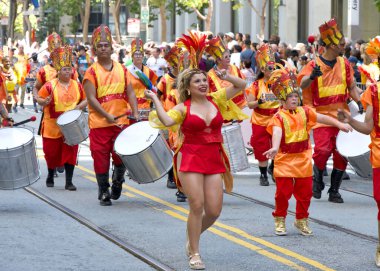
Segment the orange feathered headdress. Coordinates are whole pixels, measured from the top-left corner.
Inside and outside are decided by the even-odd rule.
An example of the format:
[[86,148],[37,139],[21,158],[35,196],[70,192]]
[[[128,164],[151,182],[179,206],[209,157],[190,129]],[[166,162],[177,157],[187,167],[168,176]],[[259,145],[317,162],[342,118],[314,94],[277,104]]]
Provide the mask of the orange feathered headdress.
[[295,92],[299,94],[299,87],[297,82],[296,75],[291,71],[278,64],[275,64],[282,68],[273,71],[268,81],[267,80],[267,85],[270,85],[270,88],[274,94],[279,100],[283,100],[285,101],[288,95],[294,92]]
[[143,55],[144,51],[143,46],[143,42],[140,38],[136,38],[132,40],[131,45],[131,53],[132,57],[133,55],[136,51],[140,51]]
[[275,63],[275,59],[274,54],[269,44],[267,43],[266,43],[261,46],[258,49],[256,53],[256,61],[259,67],[263,69],[265,69],[267,65],[274,65]]
[[186,34],[181,35],[184,37],[179,38],[177,42],[178,46],[182,48],[186,48],[189,54],[189,68],[198,68],[200,62],[202,57],[203,53],[205,50],[207,44],[206,42],[207,36],[203,33],[198,31],[194,31],[188,30],[189,35],[184,35]]
[[367,53],[372,60],[377,60],[380,56],[380,36],[378,36],[374,38],[369,42],[365,52]]
[[209,54],[215,58],[213,59],[219,59],[223,57],[223,54],[226,50],[226,48],[223,42],[220,38],[221,37],[217,36],[208,41],[207,46],[205,49],[205,51]]
[[71,67],[72,65],[72,49],[70,46],[66,45],[67,46],[57,48],[52,52],[50,56],[54,67],[57,71],[61,70],[64,67]]
[[164,58],[168,63],[170,66],[175,67],[179,67],[181,57],[182,53],[182,48],[178,47],[176,43],[165,55]]
[[320,26],[319,27],[320,35],[321,39],[324,43],[326,46],[331,44],[338,45],[340,40],[343,38],[343,34],[341,33],[339,29],[336,21],[335,18],[333,18],[326,22]]
[[57,48],[61,47],[63,45],[62,42],[60,35],[55,32],[52,33],[52,34],[47,37],[48,50],[50,54],[51,53]]
[[112,35],[110,30],[108,26],[104,25],[100,25],[100,26],[96,28],[93,32],[92,37],[92,46],[96,51],[97,45],[100,42],[107,42],[111,44],[112,44]]

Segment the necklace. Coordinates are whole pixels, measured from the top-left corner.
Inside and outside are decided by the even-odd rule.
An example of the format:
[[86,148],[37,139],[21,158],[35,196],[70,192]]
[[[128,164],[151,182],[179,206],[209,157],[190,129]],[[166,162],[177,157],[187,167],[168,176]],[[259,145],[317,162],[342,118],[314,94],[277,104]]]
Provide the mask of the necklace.
[[70,81],[66,83],[64,83],[59,80],[58,79],[58,82],[67,92],[70,84]]

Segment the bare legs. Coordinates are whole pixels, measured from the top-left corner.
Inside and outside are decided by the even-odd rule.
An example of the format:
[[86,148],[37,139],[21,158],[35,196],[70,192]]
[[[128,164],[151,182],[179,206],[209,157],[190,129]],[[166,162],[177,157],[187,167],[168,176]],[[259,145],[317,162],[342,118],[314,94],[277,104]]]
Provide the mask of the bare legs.
[[206,175],[198,173],[186,172],[179,172],[179,177],[186,196],[187,194],[190,210],[187,223],[188,234],[190,245],[190,250],[191,254],[199,253],[199,242],[201,233],[208,229],[217,219],[221,213],[223,200],[223,187],[221,174]]

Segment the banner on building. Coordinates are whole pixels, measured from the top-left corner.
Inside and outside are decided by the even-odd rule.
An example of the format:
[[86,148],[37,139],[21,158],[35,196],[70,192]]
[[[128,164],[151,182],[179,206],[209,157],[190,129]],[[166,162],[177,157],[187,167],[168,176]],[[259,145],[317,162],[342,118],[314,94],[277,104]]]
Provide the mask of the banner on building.
[[353,26],[358,26],[359,24],[359,12],[360,0],[348,0],[348,23],[346,24]]

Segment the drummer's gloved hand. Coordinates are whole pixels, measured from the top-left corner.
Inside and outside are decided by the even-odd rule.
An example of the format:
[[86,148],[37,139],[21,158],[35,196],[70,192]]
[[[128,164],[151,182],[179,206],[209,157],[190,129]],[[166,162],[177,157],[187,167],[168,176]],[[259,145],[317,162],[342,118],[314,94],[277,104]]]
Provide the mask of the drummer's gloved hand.
[[358,101],[357,103],[359,110],[358,108],[358,112],[359,114],[363,114],[364,110],[364,108],[361,102],[362,101]]
[[309,77],[311,81],[312,80],[313,80],[318,77],[322,75],[323,74],[321,70],[319,65],[316,65],[313,69],[313,70]]

